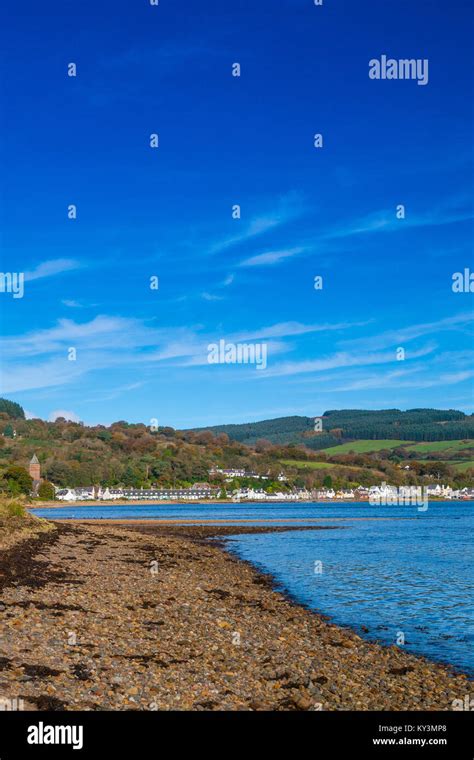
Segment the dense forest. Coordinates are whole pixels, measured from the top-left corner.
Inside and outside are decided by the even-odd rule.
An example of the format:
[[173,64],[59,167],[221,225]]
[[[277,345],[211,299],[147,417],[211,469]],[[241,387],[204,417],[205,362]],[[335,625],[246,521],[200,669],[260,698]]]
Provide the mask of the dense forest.
[[17,403],[1,398],[0,399],[0,414],[3,413],[9,418],[14,419],[25,419],[24,409]]
[[474,438],[474,415],[467,416],[462,412],[454,410],[416,409],[401,411],[397,409],[368,411],[364,410],[331,410],[324,412],[321,418],[321,431],[315,430],[315,418],[299,416],[286,417],[247,424],[214,426],[205,428],[216,434],[225,433],[232,439],[252,446],[260,438],[264,438],[274,443],[303,443],[309,448],[319,450],[352,440],[370,439],[374,440],[395,439],[406,441],[445,441],[470,438]]
[[[377,484],[384,480],[395,485],[430,483],[443,480],[459,487],[471,486],[474,475],[474,442],[458,440],[454,447],[439,450],[434,443],[420,450],[416,444],[406,444],[401,434],[417,426],[419,430],[439,425],[441,429],[454,425],[467,426],[472,419],[456,411],[421,410],[372,412],[352,411],[328,411],[324,417],[324,424],[330,424],[330,433],[315,434],[313,418],[294,417],[242,426],[225,426],[225,430],[236,430],[246,441],[236,440],[221,428],[210,430],[176,430],[170,427],[150,428],[145,425],[119,421],[109,426],[88,426],[60,418],[53,422],[36,419],[25,419],[21,406],[0,399],[0,490],[28,493],[31,482],[27,470],[29,461],[35,453],[40,461],[42,477],[58,486],[76,487],[90,485],[148,487],[184,487],[199,483],[224,484],[223,476],[209,475],[212,468],[237,468],[268,476],[268,480],[258,481],[247,478],[236,478],[225,487],[231,489],[240,485],[251,485],[273,490],[331,485],[337,488]],[[372,439],[380,441],[381,430],[389,430],[392,440],[373,450],[338,448],[327,451],[312,451],[315,438],[328,436],[339,444],[344,440],[348,430],[361,436],[370,432]],[[282,443],[271,439],[288,435],[296,437],[296,442]],[[277,478],[283,471],[288,481],[280,482]],[[369,426],[378,418],[378,426]]]

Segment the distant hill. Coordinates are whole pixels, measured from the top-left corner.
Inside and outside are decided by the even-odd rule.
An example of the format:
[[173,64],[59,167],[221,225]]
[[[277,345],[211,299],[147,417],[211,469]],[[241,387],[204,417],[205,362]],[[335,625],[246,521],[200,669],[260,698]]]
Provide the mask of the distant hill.
[[6,414],[9,418],[18,419],[25,419],[24,409],[17,403],[1,398],[0,399],[0,413]]
[[387,410],[327,410],[322,417],[322,432],[315,432],[315,423],[314,418],[302,416],[285,417],[251,423],[214,426],[198,430],[208,430],[216,434],[225,433],[232,439],[248,445],[253,445],[260,439],[265,439],[275,444],[304,444],[311,449],[323,449],[354,440],[375,440],[394,439],[404,441],[445,441],[474,438],[474,415],[469,416],[458,410],[414,409],[403,411],[396,409]]

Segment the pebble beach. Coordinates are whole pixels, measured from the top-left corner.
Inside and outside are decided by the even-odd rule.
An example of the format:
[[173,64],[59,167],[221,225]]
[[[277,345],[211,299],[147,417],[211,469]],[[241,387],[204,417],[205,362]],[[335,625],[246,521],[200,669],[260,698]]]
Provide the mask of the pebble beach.
[[[67,524],[56,522],[52,530],[39,532],[0,548],[0,608],[2,616],[2,636],[0,644],[0,697],[4,700],[20,700],[25,710],[275,710],[279,711],[396,710],[451,710],[454,702],[471,692],[467,676],[394,647],[368,642],[350,630],[335,626],[325,617],[299,606],[277,588],[272,579],[226,550],[226,536],[250,532],[299,530],[295,527],[146,524],[81,523]],[[328,530],[320,524],[311,530]]]

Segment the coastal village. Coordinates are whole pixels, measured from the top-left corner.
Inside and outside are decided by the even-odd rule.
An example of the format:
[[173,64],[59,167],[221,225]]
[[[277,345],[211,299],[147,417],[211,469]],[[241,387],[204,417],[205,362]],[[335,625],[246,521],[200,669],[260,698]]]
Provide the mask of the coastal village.
[[[304,488],[267,492],[264,487],[239,487],[228,492],[224,487],[202,482],[187,488],[142,488],[108,487],[89,485],[83,487],[59,488],[55,487],[55,499],[65,502],[110,501],[180,501],[185,502],[219,500],[268,502],[291,501],[364,501],[386,503],[399,500],[408,500],[417,495],[417,486],[396,487],[385,483],[375,486],[336,490],[332,488],[322,488],[310,490]],[[424,493],[427,498],[451,500],[474,500],[474,488],[453,489],[450,485],[437,484],[424,486]],[[253,479],[257,481],[269,480],[268,476],[241,469],[229,469],[211,468],[209,472],[210,480],[217,475],[223,477],[225,482],[230,483],[236,479]],[[37,492],[41,479],[41,466],[35,454],[29,464],[29,473],[33,480],[33,495]],[[279,473],[277,480],[282,483],[288,480],[283,473]]]
[[[266,502],[295,501],[364,501],[379,500],[383,502],[402,497],[409,499],[417,487],[406,487],[396,488],[395,486],[385,485],[338,490],[324,488],[311,491],[304,489],[294,489],[289,492],[267,492],[261,488],[244,488],[236,489],[226,496],[222,494],[222,490],[214,486],[198,485],[185,489],[160,489],[104,488],[92,486],[82,488],[60,489],[56,490],[56,499],[67,502],[88,501],[138,500],[149,501],[199,501],[216,500],[228,498],[232,501],[262,501]],[[474,489],[453,490],[449,485],[427,486],[425,492],[428,497],[450,500],[474,500]]]

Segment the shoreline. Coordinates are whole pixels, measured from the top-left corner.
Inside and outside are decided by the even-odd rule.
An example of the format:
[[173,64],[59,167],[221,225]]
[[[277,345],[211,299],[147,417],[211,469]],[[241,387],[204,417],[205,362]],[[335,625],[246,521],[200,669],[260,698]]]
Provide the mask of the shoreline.
[[[95,507],[151,506],[155,507],[160,505],[167,506],[174,505],[178,506],[219,505],[232,505],[236,507],[244,506],[248,504],[264,506],[294,504],[308,505],[309,504],[322,506],[327,504],[344,506],[363,505],[378,507],[391,506],[402,508],[406,506],[410,507],[415,505],[381,505],[377,504],[371,505],[368,500],[361,500],[325,499],[309,501],[297,500],[247,500],[235,501],[231,499],[223,500],[212,499],[214,500],[161,500],[154,502],[150,500],[117,500],[95,501],[95,500],[75,502],[42,501],[28,504],[28,509],[51,509],[71,507],[78,508]],[[474,499],[454,499],[450,500],[439,498],[432,498],[429,503],[474,504]]]
[[[338,529],[333,526],[208,526],[192,524],[106,524],[54,521],[56,529],[36,541],[23,542],[2,556],[1,602],[5,605],[4,635],[0,647],[0,683],[2,695],[25,700],[25,709],[160,710],[451,710],[453,699],[462,699],[471,687],[467,676],[450,667],[411,654],[395,646],[384,646],[361,638],[355,631],[332,624],[324,614],[310,610],[281,591],[274,578],[240,558],[226,544],[226,537],[243,533]],[[150,569],[156,561],[156,574]]]
[[[136,517],[126,518],[89,518],[48,518],[56,523],[67,524],[116,525],[161,525],[165,526],[176,525],[185,525],[226,527],[226,525],[263,523],[265,525],[275,523],[309,523],[324,522],[329,519],[333,521],[391,521],[401,519],[417,519],[413,517],[342,517],[294,518],[237,518],[207,519],[161,518],[157,517],[145,518]],[[287,529],[293,529],[290,524]],[[306,525],[300,525],[302,530]],[[333,526],[323,526],[328,529]]]
[[[187,506],[212,505],[216,506],[225,505],[239,507],[246,504],[258,504],[262,505],[281,504],[305,504],[344,503],[342,500],[330,499],[318,501],[287,500],[281,501],[247,500],[235,501],[231,499],[217,499],[207,500],[204,499],[200,500],[160,500],[155,502],[151,500],[119,500],[95,501],[95,500],[76,502],[68,502],[46,501],[29,505],[29,508],[51,508],[76,507],[80,508],[89,507],[100,507],[107,506],[111,507],[136,506],[170,506],[174,505],[179,506]],[[358,502],[345,502],[352,504],[370,504],[366,499]]]

